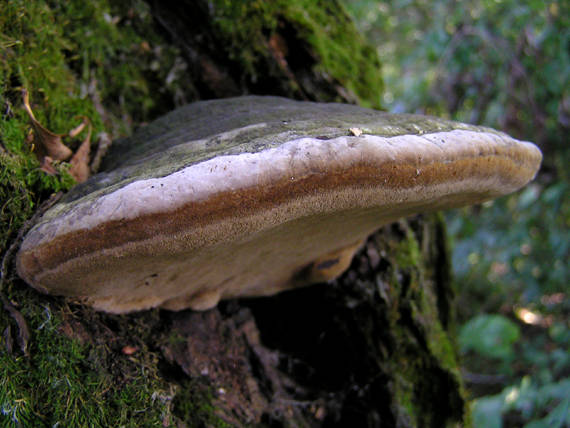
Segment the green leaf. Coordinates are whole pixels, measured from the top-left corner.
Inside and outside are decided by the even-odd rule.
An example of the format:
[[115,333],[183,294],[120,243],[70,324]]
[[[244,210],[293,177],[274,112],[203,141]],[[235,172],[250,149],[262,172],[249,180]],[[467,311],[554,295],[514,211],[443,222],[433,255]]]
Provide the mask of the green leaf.
[[500,315],[489,315],[483,314],[475,317],[470,320],[460,329],[459,342],[462,352],[473,351],[483,356],[505,360],[513,357],[513,350],[512,345],[520,338],[520,329],[516,324],[505,317]]
[[543,418],[538,420],[534,420],[524,425],[524,428],[561,428],[570,426],[570,398],[566,398],[559,403],[548,415]]
[[501,416],[504,400],[502,395],[491,396],[483,398],[473,401],[472,405],[472,409],[473,426],[477,428],[502,428],[502,420]]

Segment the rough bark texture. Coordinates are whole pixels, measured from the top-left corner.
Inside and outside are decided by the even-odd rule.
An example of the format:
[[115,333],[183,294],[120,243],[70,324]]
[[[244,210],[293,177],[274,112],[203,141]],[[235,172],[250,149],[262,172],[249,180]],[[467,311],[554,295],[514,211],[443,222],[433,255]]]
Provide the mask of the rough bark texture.
[[[296,290],[269,298],[222,302],[217,308],[206,312],[170,312],[157,310],[126,316],[111,316],[56,298],[40,295],[15,278],[13,266],[8,259],[3,293],[28,321],[31,332],[25,358],[16,348],[17,339],[22,339],[22,326],[5,312],[1,313],[0,372],[7,383],[0,385],[1,421],[9,426],[109,426],[125,420],[133,426],[313,426],[429,427],[462,426],[467,421],[454,344],[453,297],[444,225],[440,216],[419,217],[386,227],[372,236],[353,262],[350,270],[335,282]],[[151,1],[153,15],[187,59],[191,84],[185,87],[187,100],[234,96],[249,93],[325,101],[357,102],[378,108],[382,85],[374,50],[364,44],[337,1],[292,0],[239,2],[198,0],[181,2]],[[98,110],[108,108],[93,97]]]

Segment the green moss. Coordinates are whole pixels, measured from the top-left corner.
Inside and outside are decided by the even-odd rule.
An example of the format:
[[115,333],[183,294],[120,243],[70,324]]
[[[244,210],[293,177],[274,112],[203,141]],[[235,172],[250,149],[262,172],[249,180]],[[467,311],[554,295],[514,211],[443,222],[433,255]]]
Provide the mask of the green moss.
[[[354,93],[362,106],[379,108],[383,87],[379,61],[375,52],[358,32],[345,11],[342,5],[335,1],[321,0],[284,0],[269,2],[258,0],[246,2],[238,2],[226,0],[215,0],[214,5],[214,12],[221,34],[224,38],[231,58],[239,61],[243,68],[255,78],[258,58],[267,55],[266,34],[275,33],[280,22],[286,21],[298,33],[298,37],[309,44],[311,54],[315,57],[314,62],[318,65],[316,71],[329,78],[337,80],[341,86]],[[331,20],[331,16],[337,17],[337,22]]]
[[[3,343],[0,347],[0,426],[85,426],[101,427],[110,426],[162,426],[163,420],[170,421],[170,403],[174,390],[159,376],[153,360],[156,356],[147,350],[137,358],[114,354],[109,348],[98,347],[98,355],[93,346],[69,338],[61,334],[62,319],[60,312],[54,312],[55,305],[49,303],[41,305],[29,304],[24,308],[24,314],[29,324],[32,335],[30,357],[10,355]],[[112,367],[104,363],[112,360],[114,366],[123,374],[120,380],[109,372]],[[8,320],[0,318],[1,324],[5,326]]]
[[[71,122],[75,115],[86,115],[92,119],[96,131],[100,130],[101,123],[91,101],[82,95],[76,79],[67,64],[66,54],[75,48],[70,38],[64,35],[61,27],[56,21],[56,15],[45,2],[14,1],[7,4],[0,15],[0,24],[3,39],[10,40],[10,46],[4,52],[0,65],[3,82],[1,94],[4,105],[11,108],[11,114],[2,118],[27,124],[27,117],[20,107],[20,92],[22,88],[28,88],[32,94],[31,103],[43,107],[35,110],[37,118],[55,132],[66,132],[78,123]],[[6,124],[2,129],[3,143],[8,150],[17,152],[26,149],[24,139],[12,139],[10,134],[4,136]]]
[[131,125],[147,121],[173,108],[174,93],[183,85],[191,87],[191,81],[182,77],[184,71],[175,67],[179,54],[178,49],[165,43],[157,31],[147,3],[140,0],[129,1],[103,0],[87,2],[73,0],[54,2],[52,9],[57,24],[68,40],[68,47],[61,46],[66,57],[66,64],[79,80],[78,88],[82,97],[98,95],[106,110],[107,120],[106,126],[116,132],[123,134],[132,132]]
[[[413,418],[417,414],[418,410],[417,405],[418,405],[417,400],[414,394],[414,384],[408,377],[396,375],[394,378],[395,380],[392,390],[395,396],[395,402],[398,402],[401,407],[398,413],[405,416],[407,418]],[[409,425],[410,426],[418,426],[417,422],[414,418]],[[409,371],[406,373],[409,375]]]
[[182,384],[179,392],[176,396],[173,403],[174,405],[173,411],[176,416],[185,422],[188,426],[193,427],[204,426],[218,428],[228,428],[232,426],[216,415],[216,408],[213,402],[213,392],[210,386],[203,383],[198,379],[186,379]]
[[0,249],[4,249],[7,245],[9,236],[20,228],[25,220],[31,215],[33,204],[32,198],[23,181],[19,179],[15,172],[22,169],[19,159],[11,157],[4,153],[0,152],[0,200],[3,204],[0,208],[0,236]]
[[405,227],[405,239],[400,242],[394,250],[397,266],[403,269],[417,268],[421,266],[421,256],[419,244],[412,231],[409,227]]
[[[462,382],[458,368],[457,349],[451,338],[452,325],[443,326],[439,312],[437,286],[446,288],[446,284],[435,283],[446,280],[435,273],[435,266],[431,266],[429,246],[438,240],[434,231],[442,217],[434,214],[426,222],[430,227],[426,229],[423,221],[418,222],[422,231],[415,232],[411,221],[400,221],[398,225],[399,234],[388,242],[390,249],[388,253],[391,261],[391,277],[392,299],[398,298],[398,303],[391,308],[389,317],[397,343],[405,343],[407,346],[397,346],[394,354],[391,358],[395,365],[392,370],[397,375],[391,389],[397,401],[402,407],[400,411],[405,418],[414,418],[419,415],[424,419],[411,421],[411,426],[436,426],[439,422],[438,410],[432,406],[431,398],[449,395],[449,408],[441,411],[443,413],[460,410],[467,411],[462,396]],[[447,379],[449,390],[441,390],[442,379]],[[433,389],[425,379],[434,376]],[[413,350],[414,345],[423,350],[427,348],[428,352]],[[459,421],[465,418],[461,415],[455,415]],[[416,357],[423,352],[424,357],[420,360]],[[421,390],[417,385],[423,385]]]
[[[285,14],[298,24],[301,37],[307,40],[313,47],[317,56],[320,60],[318,68],[323,73],[327,74],[339,81],[341,85],[356,94],[362,106],[379,108],[381,104],[380,99],[383,92],[383,86],[378,58],[373,48],[367,44],[358,32],[340,3],[324,0],[319,1],[309,0],[286,1],[287,9]],[[339,16],[339,21],[332,26],[330,16]],[[340,9],[344,12],[340,14],[333,13]]]
[[[0,119],[0,192],[1,200],[6,202],[0,213],[0,249],[4,248],[8,239],[30,215],[38,197],[56,191],[69,189],[74,184],[69,174],[63,173],[57,176],[49,176],[39,171],[37,162],[25,140],[29,126],[27,116],[21,107],[21,90],[25,87],[32,89],[32,103],[36,104],[39,99],[46,108],[36,109],[38,119],[57,132],[68,130],[78,123],[72,121],[73,115],[86,115],[93,118],[97,130],[98,122],[92,104],[73,95],[75,80],[65,65],[65,58],[59,47],[68,45],[54,24],[52,11],[42,2],[31,2],[16,1],[5,4],[0,15],[0,37],[4,48],[0,57],[0,104],[3,113]],[[66,166],[61,166],[60,171],[64,171]]]
[[33,156],[16,156],[0,150],[0,199],[1,203],[0,210],[0,254],[7,245],[9,239],[23,224],[25,220],[31,216],[36,205],[37,195],[42,195],[69,189],[75,182],[67,171],[69,164],[60,164],[56,166],[59,175],[51,176],[41,172],[38,168],[37,162]]
[[[457,349],[451,341],[449,332],[442,326],[438,312],[437,295],[434,283],[431,287],[419,286],[427,281],[424,279],[436,277],[432,266],[426,266],[427,254],[422,253],[419,242],[411,228],[406,223],[402,222],[405,238],[396,245],[393,251],[398,270],[405,270],[409,275],[408,297],[410,302],[413,319],[422,320],[422,326],[428,339],[426,343],[430,347],[430,351],[441,363],[442,367],[449,369],[457,369]],[[436,214],[431,217],[433,223],[443,222],[441,214]],[[433,236],[423,239],[434,239]],[[445,286],[440,283],[440,287]]]

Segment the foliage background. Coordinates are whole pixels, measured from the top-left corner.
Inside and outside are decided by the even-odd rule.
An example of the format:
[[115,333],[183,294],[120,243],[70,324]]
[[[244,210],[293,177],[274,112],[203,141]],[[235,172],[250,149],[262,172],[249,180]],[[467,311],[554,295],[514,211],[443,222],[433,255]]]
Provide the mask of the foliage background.
[[535,181],[519,193],[482,206],[462,210],[448,215],[448,227],[454,243],[453,259],[458,295],[458,310],[461,323],[460,342],[463,355],[463,373],[473,401],[473,419],[475,427],[553,427],[570,426],[570,347],[568,286],[570,282],[570,202],[568,129],[570,124],[570,4],[566,1],[471,0],[459,2],[448,0],[398,0],[387,2],[368,0],[344,0],[360,29],[377,47],[382,64],[386,90],[383,95],[383,104],[389,111],[424,113],[490,126],[539,145],[545,155],[542,169]]

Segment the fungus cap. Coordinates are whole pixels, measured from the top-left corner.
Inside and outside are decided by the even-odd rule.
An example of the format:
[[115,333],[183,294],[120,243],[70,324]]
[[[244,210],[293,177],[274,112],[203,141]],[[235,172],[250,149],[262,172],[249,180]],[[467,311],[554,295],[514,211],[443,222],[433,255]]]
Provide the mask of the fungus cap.
[[215,305],[222,298],[265,295],[336,277],[346,269],[361,242],[378,227],[411,214],[480,203],[519,189],[535,176],[541,161],[541,152],[531,143],[518,141],[496,130],[416,115],[393,115],[349,105],[302,102],[275,97],[243,97],[193,103],[169,114],[115,145],[102,172],[77,187],[46,213],[25,238],[17,258],[18,274],[35,288],[51,294],[71,296],[104,311],[119,313],[156,307],[178,310],[183,308],[206,309]]

